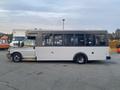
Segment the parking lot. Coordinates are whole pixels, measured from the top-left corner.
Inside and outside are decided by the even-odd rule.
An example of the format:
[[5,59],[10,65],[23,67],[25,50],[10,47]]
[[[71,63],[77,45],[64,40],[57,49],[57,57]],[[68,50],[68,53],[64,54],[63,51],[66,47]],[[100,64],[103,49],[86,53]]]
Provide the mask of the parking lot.
[[111,55],[112,57],[111,61],[92,61],[86,64],[81,65],[73,63],[74,62],[24,62],[16,63],[12,62],[6,58],[6,55],[7,51],[0,50],[0,90],[120,90],[120,55],[118,54],[113,54]]

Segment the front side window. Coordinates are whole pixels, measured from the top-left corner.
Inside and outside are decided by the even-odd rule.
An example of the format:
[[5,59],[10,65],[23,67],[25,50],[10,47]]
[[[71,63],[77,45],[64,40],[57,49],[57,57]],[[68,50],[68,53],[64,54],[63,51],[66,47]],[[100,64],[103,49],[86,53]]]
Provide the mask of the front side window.
[[[35,40],[26,39],[25,41],[24,39],[24,46],[29,46],[27,47],[31,46],[35,46]],[[21,44],[22,44],[22,43],[21,42]]]

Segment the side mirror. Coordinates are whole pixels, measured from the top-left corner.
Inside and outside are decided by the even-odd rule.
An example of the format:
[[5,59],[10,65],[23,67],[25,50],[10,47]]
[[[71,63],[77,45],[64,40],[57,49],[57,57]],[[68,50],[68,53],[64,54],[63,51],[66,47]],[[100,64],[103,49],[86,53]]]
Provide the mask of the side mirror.
[[18,43],[18,47],[23,47],[24,46],[24,42],[22,41],[23,42],[19,41]]
[[19,47],[23,47],[24,46],[24,42],[20,42],[20,43]]

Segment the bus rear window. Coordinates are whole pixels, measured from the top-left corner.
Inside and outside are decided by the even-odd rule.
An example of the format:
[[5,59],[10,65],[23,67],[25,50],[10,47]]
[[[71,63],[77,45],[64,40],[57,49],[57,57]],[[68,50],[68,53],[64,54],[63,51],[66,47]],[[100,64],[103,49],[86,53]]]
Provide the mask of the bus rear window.
[[107,39],[105,35],[96,35],[96,46],[106,46],[107,44],[107,40],[105,39]]

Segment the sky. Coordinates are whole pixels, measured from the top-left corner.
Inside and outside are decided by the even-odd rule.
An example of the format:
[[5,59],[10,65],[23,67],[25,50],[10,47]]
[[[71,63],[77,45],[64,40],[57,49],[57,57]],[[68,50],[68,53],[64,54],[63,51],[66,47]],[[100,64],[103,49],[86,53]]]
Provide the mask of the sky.
[[53,30],[51,29],[58,30],[62,30],[62,19],[65,19],[65,30],[108,30],[108,32],[113,32],[118,28],[120,28],[120,0],[0,0],[0,32],[2,32],[11,33],[13,29],[32,29],[36,28],[41,29],[46,29]]

